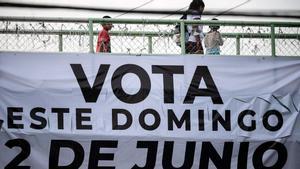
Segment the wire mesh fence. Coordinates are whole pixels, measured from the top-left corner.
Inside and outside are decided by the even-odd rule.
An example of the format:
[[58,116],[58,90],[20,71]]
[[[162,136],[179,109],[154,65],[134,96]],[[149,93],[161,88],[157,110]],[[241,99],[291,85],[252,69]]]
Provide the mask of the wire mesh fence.
[[[106,21],[114,24],[113,28],[110,32],[112,53],[139,54],[183,54],[180,47],[174,42],[174,31],[175,25],[182,21],[176,20],[161,21],[157,20],[150,21],[148,20],[119,20],[115,19],[103,20],[99,19],[95,20],[73,20],[53,19],[13,18],[9,18],[0,18],[0,51],[18,51],[41,52],[94,52],[97,39],[97,34],[102,29],[101,24]],[[221,26],[219,30],[223,36],[224,43],[221,47],[221,55],[261,55],[269,56],[273,55],[290,56],[300,56],[300,23],[270,23],[248,22],[231,22],[219,21],[215,22],[207,21],[198,21],[197,23],[203,25],[203,31],[205,35],[209,30],[209,25],[218,23]],[[190,22],[185,22],[185,24],[193,24]]]

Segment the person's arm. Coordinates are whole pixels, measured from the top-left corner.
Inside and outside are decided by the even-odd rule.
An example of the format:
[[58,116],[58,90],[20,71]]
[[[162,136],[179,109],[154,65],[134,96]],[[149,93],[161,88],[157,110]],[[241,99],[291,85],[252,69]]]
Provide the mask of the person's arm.
[[208,38],[209,34],[208,32],[204,38],[204,45],[207,49],[208,45]]
[[198,34],[194,34],[196,41],[196,46],[199,48],[201,45],[200,33],[196,33]]
[[100,50],[101,44],[100,46],[101,42],[100,40],[101,38],[101,32],[99,32],[96,46],[96,53],[100,52]]
[[[199,25],[193,25],[193,36],[194,36],[196,41],[196,45],[198,48],[201,47],[201,41],[200,34],[202,30],[199,29]],[[199,16],[193,16],[193,20],[199,20],[202,18]]]
[[98,52],[107,52],[107,44],[106,46],[105,41],[103,38],[100,43],[100,51]]
[[219,38],[219,45],[222,46],[224,42],[222,36],[220,32],[218,32]]

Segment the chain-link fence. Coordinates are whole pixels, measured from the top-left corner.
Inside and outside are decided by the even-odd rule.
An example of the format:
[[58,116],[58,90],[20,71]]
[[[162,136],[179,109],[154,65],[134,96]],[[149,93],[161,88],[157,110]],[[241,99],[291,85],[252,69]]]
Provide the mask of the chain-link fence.
[[222,34],[224,43],[221,47],[221,55],[261,55],[270,56],[274,55],[291,56],[300,56],[300,22],[286,23],[272,22],[268,23],[264,22],[252,22],[198,21],[160,20],[142,20],[98,19],[94,20],[90,19],[73,19],[25,18],[2,17],[0,20],[0,51],[19,51],[42,52],[94,52],[98,33],[102,28],[100,23],[105,22],[111,22],[115,25],[110,32],[111,36],[111,41],[112,53],[141,54],[183,54],[181,48],[177,46],[173,38],[175,26],[181,22],[185,24],[202,24],[204,29],[204,34],[209,31],[209,25],[216,24],[221,26],[219,30]]

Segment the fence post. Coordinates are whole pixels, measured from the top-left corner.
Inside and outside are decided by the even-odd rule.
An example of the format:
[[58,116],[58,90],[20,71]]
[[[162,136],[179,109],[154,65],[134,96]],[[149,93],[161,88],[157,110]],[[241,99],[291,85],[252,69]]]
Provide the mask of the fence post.
[[185,53],[186,48],[185,47],[185,25],[184,21],[180,21],[180,38],[181,50],[181,54],[184,55]]
[[148,53],[151,54],[152,54],[153,50],[152,40],[152,36],[148,36]]
[[236,55],[240,55],[240,35],[237,35],[236,38]]
[[272,56],[276,56],[276,47],[275,44],[276,46],[275,41],[275,25],[273,24],[271,24],[271,52]]
[[63,36],[60,32],[59,37],[59,52],[62,52],[63,50],[63,40],[62,36]]
[[93,36],[93,20],[91,19],[89,19],[89,26],[88,24],[89,30],[89,41],[90,51],[88,52],[93,53],[94,53],[94,49],[93,38],[94,34]]

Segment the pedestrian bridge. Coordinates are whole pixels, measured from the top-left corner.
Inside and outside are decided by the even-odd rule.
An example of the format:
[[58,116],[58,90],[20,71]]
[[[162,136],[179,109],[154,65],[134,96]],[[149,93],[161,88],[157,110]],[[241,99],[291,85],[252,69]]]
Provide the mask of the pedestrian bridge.
[[271,22],[221,21],[204,21],[168,20],[128,19],[97,19],[93,18],[85,19],[56,18],[0,17],[0,51],[57,52],[65,52],[94,53],[98,33],[101,28],[101,23],[110,22],[114,23],[114,28],[110,31],[111,39],[112,53],[123,54],[143,55],[178,54],[185,54],[184,47],[177,46],[173,38],[175,25],[179,24],[183,25],[190,24],[202,24],[204,28],[204,33],[209,32],[209,25],[219,25],[224,40],[224,44],[221,48],[221,55],[242,55],[275,56],[300,56],[300,22]]

